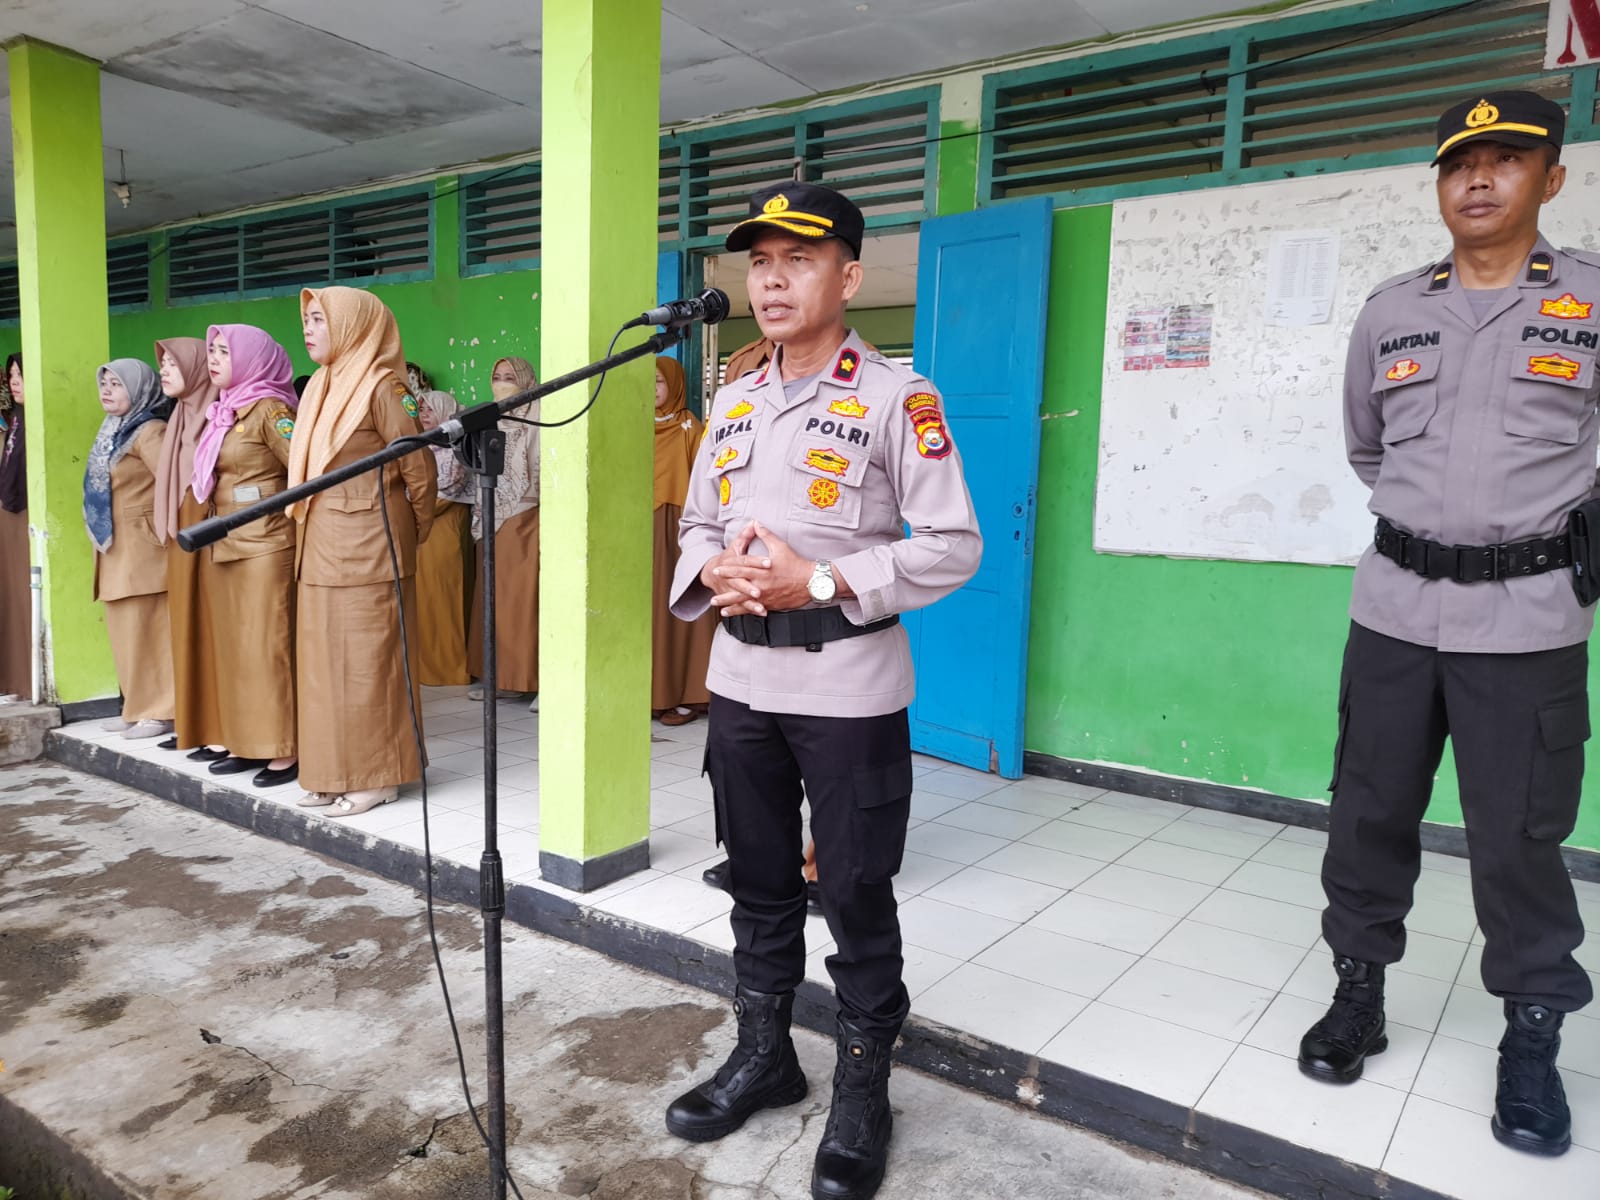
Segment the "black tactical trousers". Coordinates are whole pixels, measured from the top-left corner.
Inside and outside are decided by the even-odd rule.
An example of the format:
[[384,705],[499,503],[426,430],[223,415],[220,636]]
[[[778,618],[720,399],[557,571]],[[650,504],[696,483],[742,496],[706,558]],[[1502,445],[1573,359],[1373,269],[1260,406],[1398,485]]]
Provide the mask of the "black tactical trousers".
[[910,1007],[902,979],[902,945],[892,879],[901,866],[909,817],[912,776],[907,712],[852,718],[763,713],[713,693],[706,759],[713,785],[718,839],[729,853],[737,981],[756,991],[778,993],[793,990],[805,977],[806,894],[802,877],[802,795],[809,800],[823,911],[837,950],[826,959],[843,1014],[872,1036],[893,1041]]
[[1559,846],[1576,822],[1588,733],[1587,644],[1516,655],[1449,653],[1387,637],[1352,623],[1342,673],[1329,845],[1321,874],[1328,902],[1323,919],[1324,937],[1335,954],[1385,964],[1400,962],[1405,948],[1405,923],[1420,868],[1419,831],[1447,734],[1454,751],[1467,836],[1475,910],[1485,939],[1481,973],[1486,990],[1499,997],[1574,1012],[1592,999],[1592,983],[1571,953],[1584,939],[1584,928]]

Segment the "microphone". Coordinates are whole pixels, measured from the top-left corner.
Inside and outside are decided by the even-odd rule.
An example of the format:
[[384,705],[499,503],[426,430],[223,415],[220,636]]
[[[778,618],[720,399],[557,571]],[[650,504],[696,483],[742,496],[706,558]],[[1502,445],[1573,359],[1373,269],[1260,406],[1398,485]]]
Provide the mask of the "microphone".
[[731,308],[728,296],[720,289],[708,288],[697,297],[674,300],[664,305],[647,311],[627,323],[624,328],[644,326],[680,327],[699,320],[707,324],[717,324],[729,315]]

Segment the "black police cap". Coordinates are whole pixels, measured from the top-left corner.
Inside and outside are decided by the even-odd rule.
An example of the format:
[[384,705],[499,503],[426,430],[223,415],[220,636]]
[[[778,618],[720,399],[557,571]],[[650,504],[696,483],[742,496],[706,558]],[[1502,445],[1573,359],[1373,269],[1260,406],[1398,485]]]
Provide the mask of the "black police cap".
[[1567,115],[1559,104],[1528,91],[1503,91],[1484,94],[1479,99],[1466,101],[1453,106],[1440,117],[1437,128],[1437,149],[1434,164],[1455,148],[1474,141],[1487,140],[1528,148],[1549,144],[1559,150],[1563,143]]
[[757,235],[768,229],[778,229],[807,238],[835,237],[847,243],[859,258],[864,232],[864,218],[859,208],[839,192],[821,185],[802,182],[789,182],[760,189],[751,199],[749,216],[730,231],[725,242],[727,251],[748,250]]

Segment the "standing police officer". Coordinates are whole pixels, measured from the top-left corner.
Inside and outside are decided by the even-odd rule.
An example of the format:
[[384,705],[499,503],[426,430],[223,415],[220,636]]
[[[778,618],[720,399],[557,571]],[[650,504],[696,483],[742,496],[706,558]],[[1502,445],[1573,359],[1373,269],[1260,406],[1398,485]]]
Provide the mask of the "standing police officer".
[[757,323],[777,349],[769,368],[722,387],[709,412],[680,527],[682,555],[672,589],[674,615],[689,621],[715,606],[722,614],[707,677],[712,695],[707,760],[714,792],[718,838],[728,848],[737,982],[738,1045],[716,1074],[672,1103],[665,1117],[670,1132],[695,1142],[724,1137],[761,1108],[797,1103],[808,1091],[789,1034],[794,990],[804,977],[806,894],[801,873],[801,789],[810,805],[824,914],[837,948],[827,961],[840,1003],[832,1109],[815,1160],[811,1193],[820,1200],[862,1200],[875,1194],[884,1176],[891,1125],[888,1090],[891,1050],[909,1008],[893,879],[902,862],[912,787],[907,707],[915,691],[910,648],[898,614],[933,603],[971,579],[981,557],[981,537],[940,396],[927,380],[871,351],[845,324],[845,309],[861,284],[862,213],[847,198],[823,186],[788,182],[756,193],[748,216],[726,238],[728,251],[749,251],[748,288]]
[[1575,596],[1567,516],[1595,489],[1600,304],[1600,256],[1553,249],[1538,233],[1539,210],[1560,192],[1566,169],[1558,161],[1566,119],[1559,106],[1529,92],[1477,96],[1449,109],[1438,122],[1437,195],[1454,250],[1446,260],[1385,282],[1372,293],[1352,332],[1344,383],[1347,457],[1370,487],[1378,535],[1356,571],[1340,697],[1323,928],[1339,979],[1332,1007],[1301,1041],[1299,1067],[1313,1078],[1345,1084],[1361,1076],[1364,1056],[1384,1050],[1383,970],[1401,959],[1420,858],[1419,830],[1447,734],[1453,742],[1469,848],[1474,904],[1485,939],[1481,969],[1486,990],[1503,999],[1507,1027],[1500,1049],[1493,1135],[1504,1144],[1537,1154],[1558,1155],[1570,1146],[1570,1116],[1556,1065],[1562,1017],[1592,999],[1591,980],[1572,956],[1585,934],[1559,845],[1575,826],[1588,735],[1587,644],[1594,616]]

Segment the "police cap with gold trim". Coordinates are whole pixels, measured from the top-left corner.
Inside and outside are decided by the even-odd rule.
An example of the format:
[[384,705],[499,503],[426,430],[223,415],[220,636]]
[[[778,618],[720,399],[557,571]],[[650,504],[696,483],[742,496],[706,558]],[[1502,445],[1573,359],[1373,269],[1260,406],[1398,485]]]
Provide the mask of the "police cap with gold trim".
[[751,199],[749,216],[731,230],[726,239],[726,249],[730,251],[748,250],[757,235],[770,228],[808,238],[835,237],[847,243],[859,257],[864,231],[864,218],[859,208],[844,195],[828,187],[806,182],[788,182],[760,189]]
[[1518,147],[1553,146],[1559,150],[1563,143],[1567,115],[1559,104],[1529,91],[1501,91],[1488,93],[1453,106],[1440,117],[1437,128],[1437,148],[1434,165],[1457,147],[1476,141],[1494,141]]

